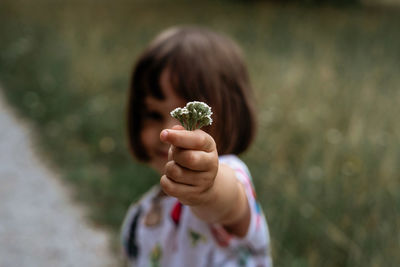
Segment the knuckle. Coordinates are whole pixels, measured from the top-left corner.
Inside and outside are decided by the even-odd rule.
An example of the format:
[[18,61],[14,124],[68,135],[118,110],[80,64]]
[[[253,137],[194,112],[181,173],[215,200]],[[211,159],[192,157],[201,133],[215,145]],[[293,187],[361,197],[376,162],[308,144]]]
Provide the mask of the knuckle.
[[170,153],[175,154],[177,153],[178,149],[175,145],[171,145],[169,151]]
[[182,150],[177,147],[174,146],[171,151],[172,157],[172,158],[175,162],[178,158],[179,159],[180,156],[182,152]]
[[200,186],[199,191],[200,194],[207,192],[213,185],[215,180],[215,177],[213,173],[207,172],[205,174],[199,178],[200,182]]
[[214,139],[213,138],[209,138],[209,140],[207,142],[207,149],[210,153],[211,152],[216,150],[216,144]]
[[175,163],[171,162],[168,166],[166,170],[166,174],[168,177],[175,178],[179,177],[180,173],[180,169],[179,168]]
[[186,154],[186,161],[190,164],[194,164],[196,162],[197,158],[196,153],[193,152],[195,151],[188,151]]
[[170,162],[167,162],[165,166],[164,167],[164,175],[165,173],[168,177],[169,171],[170,173],[171,166]]
[[181,173],[179,166],[178,166],[175,164],[174,164],[171,169],[171,176],[175,178],[176,178],[180,177]]
[[216,148],[216,143],[214,139],[212,137],[211,139],[211,146],[212,150],[215,150]]
[[205,146],[207,143],[207,136],[205,135],[201,135],[200,139],[199,142],[200,140],[200,145]]
[[207,152],[211,152],[211,151],[215,150],[216,145],[214,140],[210,135],[206,134],[202,136],[202,145]]
[[160,184],[163,190],[168,194],[169,194],[171,190],[170,187],[171,187],[167,177],[165,175],[163,176],[162,177],[160,181]]
[[208,177],[204,176],[200,178],[200,184],[203,185],[201,186],[205,188],[209,186],[207,185],[210,184],[210,179]]

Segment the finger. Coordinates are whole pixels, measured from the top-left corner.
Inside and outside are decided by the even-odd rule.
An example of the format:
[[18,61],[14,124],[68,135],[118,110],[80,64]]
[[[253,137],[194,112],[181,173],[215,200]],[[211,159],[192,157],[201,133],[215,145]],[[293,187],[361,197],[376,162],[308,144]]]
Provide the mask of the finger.
[[174,160],[173,159],[173,152],[175,147],[172,145],[169,147],[168,154],[168,161]]
[[[183,126],[179,125],[175,125],[170,129],[179,130],[185,130],[185,128]],[[171,160],[172,158],[171,156],[172,150],[174,146],[172,145],[171,145],[168,151],[168,160]],[[161,135],[162,131],[160,134],[160,138],[161,140]]]
[[162,142],[169,143],[173,145],[181,148],[197,150],[202,150],[208,152],[214,151],[216,146],[212,137],[204,131],[200,130],[190,131],[182,130],[164,129],[160,134],[160,139]]
[[183,184],[177,183],[170,179],[165,175],[163,175],[160,180],[160,184],[163,190],[167,195],[178,198],[181,203],[185,205],[191,205],[202,204],[198,202],[202,195],[207,193],[207,191],[200,192],[199,187],[191,186],[190,186]]
[[216,168],[218,165],[218,160],[213,160],[218,158],[211,152],[207,152],[199,150],[194,150],[182,149],[178,147],[174,147],[172,155],[172,159],[181,166],[189,169],[195,171],[207,171]]
[[186,185],[191,186],[199,186],[206,185],[210,183],[210,177],[209,173],[205,172],[196,172],[183,167],[177,164],[173,161],[170,161],[166,164],[165,169],[165,175],[170,179],[177,183]]

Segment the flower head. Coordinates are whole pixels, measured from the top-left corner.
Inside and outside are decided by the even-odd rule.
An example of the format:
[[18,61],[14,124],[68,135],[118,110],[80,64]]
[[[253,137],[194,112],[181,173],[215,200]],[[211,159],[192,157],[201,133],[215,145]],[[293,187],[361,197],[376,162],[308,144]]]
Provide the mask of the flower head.
[[208,105],[203,102],[197,101],[188,102],[184,108],[179,107],[170,112],[171,116],[179,120],[183,127],[187,130],[192,130],[199,129],[204,126],[212,124],[212,120],[211,116],[212,114],[211,109]]

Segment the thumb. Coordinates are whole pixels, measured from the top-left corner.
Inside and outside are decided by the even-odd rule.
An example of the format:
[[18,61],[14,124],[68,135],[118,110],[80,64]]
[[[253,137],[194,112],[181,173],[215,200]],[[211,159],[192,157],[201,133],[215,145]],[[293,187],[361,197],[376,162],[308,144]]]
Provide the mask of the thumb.
[[185,130],[185,128],[181,125],[175,125],[170,129],[177,130]]
[[[160,137],[159,137],[162,142],[167,143],[168,143],[167,138],[167,129],[165,129],[160,132]],[[183,126],[179,125],[175,125],[170,129],[175,130],[185,130],[185,128]]]

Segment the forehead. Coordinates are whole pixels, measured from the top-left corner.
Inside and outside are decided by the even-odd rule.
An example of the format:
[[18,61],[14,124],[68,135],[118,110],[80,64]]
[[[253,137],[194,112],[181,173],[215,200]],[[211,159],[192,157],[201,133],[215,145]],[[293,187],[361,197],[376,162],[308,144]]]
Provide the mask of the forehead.
[[147,95],[145,98],[145,104],[148,108],[161,109],[169,109],[171,110],[177,107],[185,105],[186,101],[176,93],[170,82],[168,70],[165,70],[161,73],[160,78],[160,87],[163,97],[162,99],[156,98],[157,97],[151,95]]

